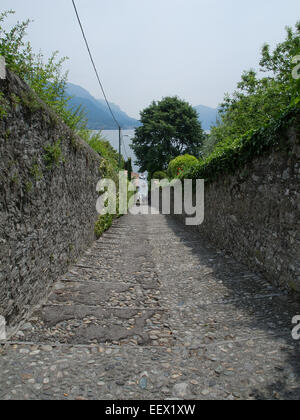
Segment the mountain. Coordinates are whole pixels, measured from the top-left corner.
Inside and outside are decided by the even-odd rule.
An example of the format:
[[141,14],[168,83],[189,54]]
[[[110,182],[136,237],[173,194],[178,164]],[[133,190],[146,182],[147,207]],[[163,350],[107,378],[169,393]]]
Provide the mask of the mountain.
[[[113,130],[117,129],[116,125],[110,113],[104,100],[97,100],[86,90],[80,86],[69,83],[68,82],[66,91],[67,95],[72,97],[69,103],[71,107],[77,107],[81,105],[85,110],[88,122],[88,128],[92,130]],[[140,126],[140,121],[130,117],[124,112],[117,105],[110,103],[111,108],[115,116],[122,128],[126,129],[130,129]]]
[[[104,100],[95,99],[88,91],[80,86],[69,83],[67,85],[67,95],[71,96],[70,107],[74,107],[76,108],[81,105],[85,110],[88,122],[88,128],[94,130],[113,130],[117,129],[116,125],[110,113]],[[216,122],[218,111],[219,110],[201,105],[194,107],[198,113],[199,121],[201,121],[203,130],[208,131]],[[130,117],[124,112],[116,104],[110,103],[111,108],[122,128],[127,129],[132,129],[142,125],[139,121]]]
[[210,130],[211,126],[215,124],[217,119],[218,113],[218,109],[215,109],[201,105],[194,107],[198,113],[199,121],[201,121],[203,130],[207,131]]

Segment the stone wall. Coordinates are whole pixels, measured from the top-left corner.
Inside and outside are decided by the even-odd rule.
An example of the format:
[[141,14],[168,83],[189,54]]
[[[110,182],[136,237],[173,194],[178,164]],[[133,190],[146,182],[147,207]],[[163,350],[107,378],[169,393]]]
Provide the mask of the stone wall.
[[14,326],[29,313],[34,306],[40,303],[57,277],[65,272],[69,266],[94,240],[94,227],[97,216],[95,207],[97,198],[96,185],[99,178],[99,169],[100,157],[82,140],[74,135],[35,95],[18,77],[8,71],[6,79],[0,81],[0,244],[1,248],[0,277],[0,315],[4,316],[10,328]]
[[[300,143],[300,112],[292,126],[277,133],[279,145],[242,168],[236,171],[235,175],[224,175],[214,182],[206,185],[205,192],[205,221],[201,226],[195,227],[203,238],[209,241],[220,249],[226,250],[236,258],[249,266],[252,270],[261,272],[274,284],[284,289],[300,291]],[[183,220],[184,216],[176,216]]]

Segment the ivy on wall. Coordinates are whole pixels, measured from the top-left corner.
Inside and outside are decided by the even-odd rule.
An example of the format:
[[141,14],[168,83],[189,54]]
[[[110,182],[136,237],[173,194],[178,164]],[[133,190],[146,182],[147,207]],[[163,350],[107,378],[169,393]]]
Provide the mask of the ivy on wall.
[[208,182],[212,182],[222,175],[231,174],[255,158],[265,153],[271,149],[284,147],[284,142],[281,135],[282,130],[292,126],[300,131],[300,107],[297,105],[289,108],[282,114],[280,118],[272,121],[269,125],[258,130],[251,130],[245,135],[229,143],[223,143],[216,147],[213,153],[203,160],[194,165],[188,170],[181,174],[180,179],[204,179]]

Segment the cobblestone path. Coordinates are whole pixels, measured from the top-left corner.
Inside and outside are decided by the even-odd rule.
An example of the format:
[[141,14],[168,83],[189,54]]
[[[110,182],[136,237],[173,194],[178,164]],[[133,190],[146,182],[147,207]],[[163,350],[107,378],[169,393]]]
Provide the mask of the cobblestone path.
[[124,216],[102,238],[94,244],[68,273],[57,281],[47,301],[7,344],[0,346],[0,399],[224,399],[300,399],[300,344],[291,337],[293,316],[300,315],[300,305],[293,298],[274,288],[260,277],[222,253],[202,243],[194,232],[177,223],[172,217],[158,216]]

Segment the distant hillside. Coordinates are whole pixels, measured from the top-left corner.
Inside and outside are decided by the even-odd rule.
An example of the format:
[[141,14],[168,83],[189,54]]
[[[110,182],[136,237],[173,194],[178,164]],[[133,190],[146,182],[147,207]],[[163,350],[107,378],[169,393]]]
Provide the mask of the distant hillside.
[[219,110],[208,107],[201,105],[194,107],[198,113],[199,119],[202,123],[202,127],[205,131],[210,130],[211,126],[215,125],[218,113],[218,111]]
[[[70,104],[71,107],[77,107],[81,105],[85,110],[88,121],[88,128],[94,130],[113,130],[117,129],[116,125],[111,116],[104,100],[97,100],[85,89],[75,84],[67,83],[67,94],[72,97]],[[210,129],[216,122],[218,110],[201,105],[195,107],[202,125],[202,128],[206,131]],[[124,129],[132,129],[142,125],[139,121],[130,117],[116,105],[110,102],[110,105],[120,124]]]
[[[84,109],[86,113],[88,121],[88,128],[94,130],[104,130],[117,129],[116,125],[112,118],[110,113],[104,100],[96,100],[88,91],[81,87],[70,83],[67,84],[67,94],[73,98],[70,101],[70,107],[78,107],[80,104]],[[139,121],[130,117],[116,105],[110,102],[110,105],[114,113],[122,128],[127,129],[131,129],[140,125]]]

